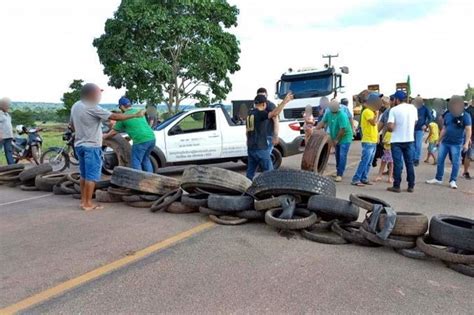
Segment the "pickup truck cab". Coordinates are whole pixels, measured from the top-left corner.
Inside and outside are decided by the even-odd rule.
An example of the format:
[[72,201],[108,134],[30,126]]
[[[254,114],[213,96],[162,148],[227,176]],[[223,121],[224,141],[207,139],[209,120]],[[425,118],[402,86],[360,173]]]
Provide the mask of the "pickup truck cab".
[[[155,130],[156,146],[151,155],[155,168],[175,165],[194,164],[204,164],[234,161],[246,161],[247,156],[246,133],[246,128],[245,124],[234,122],[228,112],[221,106],[215,107],[195,109],[178,113],[161,123]],[[300,133],[300,124],[295,120],[281,122],[279,131],[280,143],[273,149],[272,158],[275,168],[279,167],[282,161],[282,157],[285,157],[301,153],[300,148],[304,138]]]

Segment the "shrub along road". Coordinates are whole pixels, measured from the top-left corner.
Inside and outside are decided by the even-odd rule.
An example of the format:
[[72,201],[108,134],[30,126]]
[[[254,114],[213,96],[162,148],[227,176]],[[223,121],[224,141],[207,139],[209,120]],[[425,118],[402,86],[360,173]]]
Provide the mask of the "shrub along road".
[[[109,204],[104,211],[85,213],[79,210],[77,201],[68,196],[59,196],[38,192],[26,192],[0,185],[0,308],[12,306],[5,311],[27,310],[33,313],[148,313],[152,312],[183,313],[237,312],[242,313],[454,313],[472,313],[474,281],[447,268],[440,262],[408,259],[387,248],[369,248],[352,245],[328,245],[311,242],[300,237],[281,236],[270,226],[255,223],[233,227],[208,224],[207,218],[198,214],[180,215],[164,213],[151,213],[145,209],[130,208],[123,204]],[[352,187],[349,183],[358,159],[359,144],[355,143],[351,152],[350,167],[343,182],[337,185],[337,197],[347,198],[351,192],[367,193],[386,200],[398,211],[418,211],[430,216],[441,213],[473,217],[474,181],[459,180],[459,189],[455,192],[446,187],[428,186],[422,182],[434,175],[434,166],[422,164],[417,170],[417,185],[415,194],[393,194],[385,191],[387,183],[361,188]],[[284,159],[283,167],[299,168],[300,156]],[[245,171],[241,165],[229,164],[230,169]],[[175,170],[166,170],[165,173],[180,176]],[[330,162],[329,171],[334,170],[334,162]],[[359,220],[366,214],[362,210]]]

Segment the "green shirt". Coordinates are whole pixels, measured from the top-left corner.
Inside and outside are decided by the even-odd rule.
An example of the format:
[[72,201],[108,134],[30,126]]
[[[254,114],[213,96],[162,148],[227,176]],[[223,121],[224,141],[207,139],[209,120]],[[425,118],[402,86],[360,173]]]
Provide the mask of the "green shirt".
[[337,113],[329,112],[324,116],[323,121],[329,129],[329,134],[332,140],[336,139],[340,129],[343,128],[345,129],[345,133],[338,142],[342,144],[347,143],[351,143],[353,139],[353,133],[352,128],[350,124],[350,121],[346,114],[340,110]]
[[[149,125],[144,117],[139,117],[121,121],[117,121],[114,127],[114,130],[120,132],[126,132],[130,137],[133,141],[134,144],[138,144],[150,141],[155,140],[155,136],[153,131]],[[125,110],[125,114],[134,114],[140,111],[139,109],[133,109],[133,108],[126,111]]]

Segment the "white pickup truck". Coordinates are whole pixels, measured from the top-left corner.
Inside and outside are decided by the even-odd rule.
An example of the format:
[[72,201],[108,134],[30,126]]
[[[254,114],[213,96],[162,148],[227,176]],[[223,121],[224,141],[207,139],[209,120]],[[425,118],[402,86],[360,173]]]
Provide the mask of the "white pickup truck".
[[[234,123],[229,114],[223,107],[218,107],[202,108],[181,112],[164,121],[155,129],[156,141],[156,146],[151,155],[155,170],[162,167],[177,165],[218,163],[232,161],[236,162],[240,160],[245,162],[247,157],[246,132],[245,125]],[[304,138],[300,133],[300,125],[296,120],[280,122],[279,134],[280,142],[273,150],[272,157],[275,168],[279,167],[284,157],[301,153],[300,148]]]

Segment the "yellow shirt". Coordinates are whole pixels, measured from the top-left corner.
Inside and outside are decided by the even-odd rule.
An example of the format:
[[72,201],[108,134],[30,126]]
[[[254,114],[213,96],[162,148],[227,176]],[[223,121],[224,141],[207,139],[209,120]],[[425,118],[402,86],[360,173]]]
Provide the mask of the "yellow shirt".
[[378,141],[378,131],[377,124],[373,125],[368,121],[371,120],[375,117],[375,113],[376,112],[372,111],[369,107],[362,112],[361,118],[361,122],[362,136],[361,142],[368,143],[377,143]]
[[439,128],[437,123],[433,122],[432,121],[429,125],[430,133],[430,137],[429,135],[428,142],[430,143],[434,143],[438,141],[439,139]]
[[391,137],[392,133],[388,131],[386,131],[383,137],[383,145],[385,150],[389,150],[391,147],[390,142],[391,144]]

